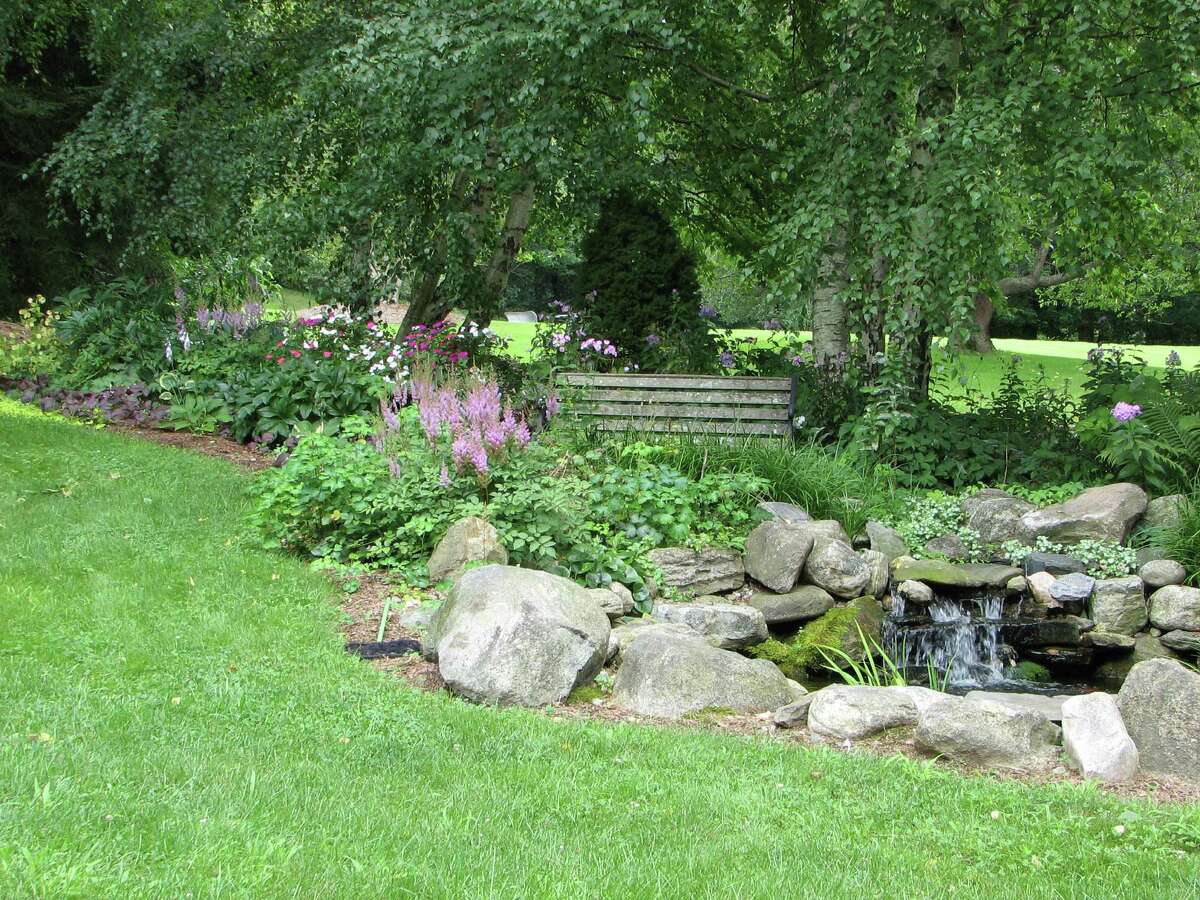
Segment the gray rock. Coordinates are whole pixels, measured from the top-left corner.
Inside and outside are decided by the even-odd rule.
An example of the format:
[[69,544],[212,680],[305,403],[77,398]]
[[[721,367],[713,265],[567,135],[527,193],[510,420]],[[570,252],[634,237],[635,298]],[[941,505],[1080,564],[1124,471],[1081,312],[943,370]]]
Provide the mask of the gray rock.
[[1092,675],[1097,682],[1107,682],[1116,683],[1122,681],[1136,664],[1147,660],[1158,659],[1176,659],[1177,655],[1163,644],[1160,638],[1146,633],[1142,633],[1134,636],[1134,647],[1131,651],[1120,657],[1107,659],[1099,664]]
[[617,594],[621,599],[621,606],[623,610],[623,615],[627,615],[631,613],[635,606],[635,600],[631,590],[622,583],[614,581],[609,584],[609,590]]
[[1200,632],[1193,631],[1173,630],[1162,635],[1160,639],[1163,645],[1176,651],[1194,656],[1200,655]]
[[1085,777],[1107,782],[1125,782],[1134,779],[1139,765],[1139,752],[1126,728],[1116,701],[1109,693],[1097,692],[1067,698],[1062,705],[1063,745],[1068,757]]
[[741,555],[734,550],[711,548],[699,551],[683,547],[655,549],[649,552],[648,559],[662,571],[664,583],[668,586],[698,594],[716,593],[735,590],[744,584],[744,567]]
[[911,580],[904,580],[896,587],[896,594],[907,603],[926,606],[934,601],[935,597],[933,589],[923,582]]
[[605,661],[610,631],[609,622],[587,590],[566,579],[545,572],[497,565],[468,570],[460,577],[431,624],[430,639],[435,643],[439,672],[452,692],[479,702],[538,706],[563,700],[576,687],[589,682]]
[[1012,595],[1025,594],[1028,590],[1028,582],[1025,576],[1016,576],[1005,583],[1005,590],[1007,594]]
[[811,521],[811,517],[807,511],[800,507],[786,502],[764,501],[759,503],[758,507],[766,512],[775,519],[791,523],[798,523]]
[[807,726],[809,708],[814,699],[823,689],[810,693],[806,693],[797,700],[775,710],[773,717],[773,722],[777,727],[786,729],[801,728]]
[[1115,654],[1128,652],[1134,649],[1136,642],[1135,637],[1126,634],[1107,632],[1097,630],[1084,635],[1081,641],[1084,645]]
[[1052,769],[1057,761],[1060,729],[1040,714],[986,701],[973,701],[957,697],[946,696],[921,712],[915,735],[917,745],[923,749],[970,765],[1024,772],[1039,772]]
[[900,557],[893,561],[892,576],[895,581],[916,580],[935,586],[958,588],[1003,587],[1011,579],[1021,574],[1020,570],[1010,566],[991,564],[956,564],[942,560],[924,559],[918,560],[911,557]]
[[507,551],[500,541],[496,529],[487,521],[478,517],[466,517],[455,522],[449,527],[429,559],[427,566],[431,583],[458,579],[469,563],[497,563],[503,565],[508,561]]
[[1194,779],[1200,774],[1200,674],[1191,671],[1177,661],[1157,659],[1138,663],[1129,674],[1118,694],[1117,702],[1126,727],[1138,750],[1142,768],[1148,771]]
[[605,614],[611,620],[616,620],[628,614],[632,609],[632,603],[627,609],[624,600],[618,593],[605,588],[597,588],[595,589],[587,589],[587,594]]
[[692,638],[696,636],[695,632],[686,626],[676,623],[669,623],[650,617],[627,619],[613,628],[610,635],[608,660],[618,667],[623,660],[623,653],[632,642],[639,637],[656,630],[662,633],[679,637]]
[[1142,520],[1143,525],[1149,527],[1168,527],[1173,526],[1179,522],[1183,506],[1186,501],[1185,495],[1179,494],[1174,494],[1159,497],[1149,501]]
[[738,649],[761,643],[769,636],[763,612],[749,605],[721,603],[654,603],[653,616],[661,621],[683,625],[689,628],[714,646],[724,649]]
[[799,585],[793,590],[784,594],[755,593],[749,600],[749,605],[759,610],[763,615],[768,626],[783,625],[804,622],[819,617],[833,607],[834,601],[828,592],[814,585]]
[[1157,590],[1150,597],[1149,619],[1152,624],[1163,631],[1178,630],[1200,631],[1200,589],[1179,585],[1170,585]]
[[1096,582],[1089,608],[1089,614],[1099,630],[1132,636],[1145,628],[1147,621],[1147,610],[1142,581],[1137,575],[1121,578],[1103,579]]
[[970,556],[969,551],[960,536],[954,533],[947,533],[929,540],[926,544],[925,549],[927,553],[942,556],[953,561],[964,561]]
[[1037,571],[1026,576],[1027,587],[1032,598],[1041,606],[1047,608],[1058,608],[1061,604],[1051,595],[1051,589],[1056,580],[1054,575],[1046,571]]
[[1002,704],[1017,710],[1031,711],[1041,715],[1051,722],[1061,722],[1063,717],[1063,705],[1070,695],[1046,695],[1026,693],[975,690],[965,694],[966,700],[982,700]]
[[861,596],[871,581],[871,570],[867,563],[855,552],[848,542],[818,537],[807,558],[803,572],[804,581],[822,588],[834,596],[849,599]]
[[1082,620],[1069,616],[1062,616],[1031,621],[1021,621],[1001,626],[1002,639],[1017,649],[1054,646],[1078,646],[1081,642],[1083,630],[1081,624]]
[[744,561],[746,573],[769,589],[781,593],[786,593],[794,587],[815,539],[803,526],[776,519],[758,524],[746,538]]
[[612,700],[616,706],[639,714],[675,718],[707,708],[726,708],[738,711],[774,710],[800,699],[795,688],[773,663],[766,660],[752,660],[730,651],[715,648],[698,636],[680,636],[655,629],[635,638],[623,652],[623,662],[614,682]]
[[843,542],[849,545],[851,541],[842,524],[836,520],[811,520],[805,523],[801,523],[805,530],[809,532],[816,541],[822,538]]
[[1153,591],[1162,587],[1181,584],[1186,580],[1187,574],[1183,566],[1177,562],[1168,559],[1149,560],[1138,569],[1138,575],[1149,589]]
[[1133,525],[1146,512],[1147,496],[1139,486],[1128,483],[1119,483],[1089,489],[1063,503],[1026,513],[1020,520],[1022,539],[1029,544],[1043,536],[1060,543],[1074,543],[1087,539],[1125,541]]
[[877,521],[869,521],[866,526],[866,530],[870,543],[870,548],[885,555],[890,562],[898,557],[909,555],[909,549],[900,534],[889,526]]
[[1050,587],[1050,597],[1061,606],[1066,608],[1081,609],[1083,605],[1091,595],[1095,584],[1095,579],[1090,576],[1079,573],[1073,573],[1058,577]]
[[1026,576],[1041,572],[1047,572],[1056,577],[1062,576],[1074,573],[1084,573],[1086,566],[1082,561],[1072,556],[1064,554],[1043,552],[1037,551],[1029,554],[1025,559],[1023,565],[1023,570]]
[[967,527],[979,533],[981,540],[986,544],[999,544],[1020,537],[1020,517],[1035,509],[1033,504],[998,489],[984,489],[961,501],[961,507]]
[[1159,548],[1147,546],[1137,549],[1136,554],[1136,564],[1140,567],[1148,562],[1167,558],[1165,551]]
[[429,602],[421,602],[407,606],[399,612],[397,620],[402,627],[419,635],[427,634],[440,604]]
[[868,566],[870,570],[870,579],[864,591],[865,596],[882,597],[887,589],[890,577],[890,564],[888,559],[883,553],[867,549],[858,551],[859,555]]
[[912,689],[858,685],[832,685],[817,692],[808,710],[808,728],[813,734],[838,740],[857,740],[897,726],[916,724],[919,713]]

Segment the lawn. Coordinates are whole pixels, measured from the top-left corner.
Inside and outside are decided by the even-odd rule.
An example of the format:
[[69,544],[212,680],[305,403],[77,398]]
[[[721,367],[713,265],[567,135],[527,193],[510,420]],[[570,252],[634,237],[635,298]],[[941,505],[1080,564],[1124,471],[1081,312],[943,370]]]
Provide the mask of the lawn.
[[1085,786],[1040,786],[960,776],[931,765],[695,731],[557,721],[532,711],[488,709],[413,691],[342,652],[334,588],[300,563],[256,549],[243,524],[250,478],[224,463],[47,417],[0,399],[0,863],[0,896],[448,896],[873,896],[1022,895],[1184,896],[1193,893],[1200,874],[1200,809],[1120,802]]

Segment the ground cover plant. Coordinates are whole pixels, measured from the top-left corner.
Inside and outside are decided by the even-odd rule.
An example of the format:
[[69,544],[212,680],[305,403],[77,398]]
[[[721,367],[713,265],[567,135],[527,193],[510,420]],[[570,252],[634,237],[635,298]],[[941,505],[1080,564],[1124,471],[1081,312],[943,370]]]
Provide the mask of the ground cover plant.
[[1070,892],[1184,896],[1196,881],[1200,824],[1195,807],[1162,807],[1114,799],[1085,787],[970,778],[919,763],[693,731],[554,720],[530,711],[489,709],[411,690],[345,655],[336,631],[336,590],[300,562],[258,549],[245,528],[247,477],[215,461],[84,428],[0,400],[0,607],[6,626],[0,634],[0,779],[0,891],[11,896],[283,895],[333,883],[343,892],[460,896],[465,893],[508,895],[768,893],[779,889],[778,859],[787,858],[789,884],[820,884],[824,896],[861,896],[885,882],[908,897],[993,892],[998,879],[1020,897],[1059,896]]

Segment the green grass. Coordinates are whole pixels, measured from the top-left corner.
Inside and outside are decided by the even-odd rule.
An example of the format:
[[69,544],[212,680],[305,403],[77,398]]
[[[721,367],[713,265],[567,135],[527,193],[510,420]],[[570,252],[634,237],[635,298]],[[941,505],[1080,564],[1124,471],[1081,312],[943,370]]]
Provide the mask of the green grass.
[[1121,803],[1085,786],[1039,786],[956,775],[937,766],[686,730],[557,721],[529,711],[488,709],[412,690],[348,657],[340,647],[334,589],[300,563],[257,550],[243,528],[248,477],[217,461],[55,420],[0,401],[0,897],[364,896],[874,896],[884,884],[891,896],[1186,896],[1200,877],[1200,809]]

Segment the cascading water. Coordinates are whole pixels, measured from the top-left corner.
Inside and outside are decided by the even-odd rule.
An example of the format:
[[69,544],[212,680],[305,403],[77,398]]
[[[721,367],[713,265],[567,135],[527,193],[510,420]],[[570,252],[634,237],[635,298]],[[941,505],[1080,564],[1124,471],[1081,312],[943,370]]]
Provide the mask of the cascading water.
[[996,591],[975,596],[956,598],[938,597],[925,608],[905,604],[903,597],[895,595],[883,631],[884,648],[902,671],[921,673],[931,666],[950,685],[975,686],[993,685],[1004,681],[1003,663],[1000,657],[1000,635],[1003,619],[1004,591]]

